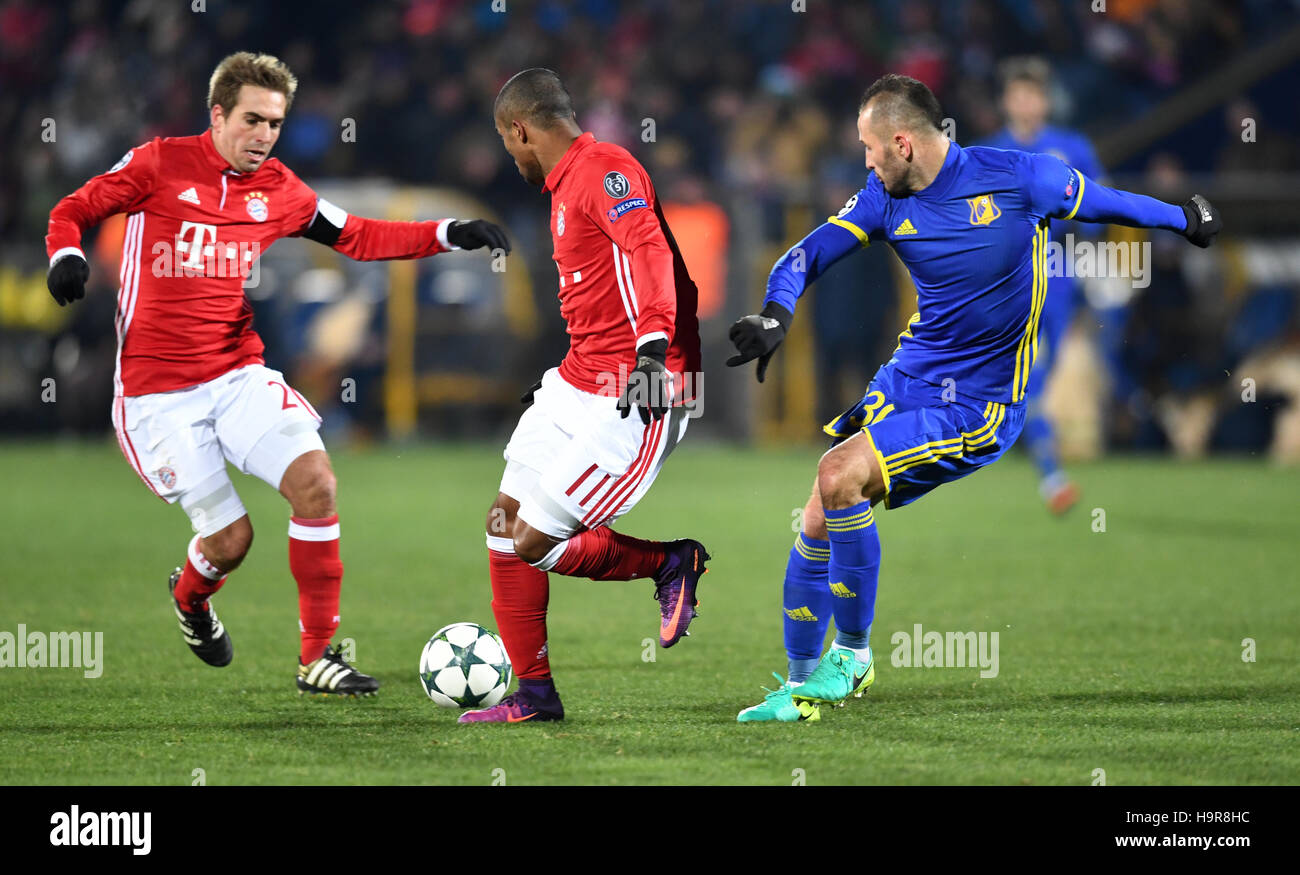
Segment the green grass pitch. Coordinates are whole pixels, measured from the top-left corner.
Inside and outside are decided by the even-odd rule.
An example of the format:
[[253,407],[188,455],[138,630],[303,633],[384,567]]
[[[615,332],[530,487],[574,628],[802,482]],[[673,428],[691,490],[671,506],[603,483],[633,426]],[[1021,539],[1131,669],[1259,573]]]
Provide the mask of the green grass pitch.
[[[688,784],[895,783],[1092,784],[1101,768],[1108,784],[1300,783],[1300,653],[1297,575],[1300,473],[1243,460],[1193,464],[1127,458],[1074,467],[1084,500],[1065,520],[1050,519],[1038,502],[1028,464],[1016,454],[899,512],[878,513],[884,559],[874,630],[879,675],[872,692],[812,724],[736,724],[737,711],[762,699],[759,685],[785,669],[780,627],[780,586],[796,508],[803,505],[818,450],[751,451],[686,443],[620,530],[647,537],[697,536],[714,553],[691,638],[656,653],[657,611],[648,581],[603,583],[552,576],[550,656],[569,719],[561,724],[463,727],[425,697],[416,675],[426,637],[447,622],[473,620],[493,627],[482,525],[502,467],[499,445],[388,447],[336,454],[346,571],[340,636],[354,639],[357,664],[385,684],[377,698],[360,702],[303,700],[296,695],[296,590],[287,568],[287,506],[271,489],[234,474],[257,531],[252,553],[216,601],[235,644],[235,662],[224,670],[203,666],[183,645],[165,595],[166,575],[181,559],[190,528],[182,513],[150,497],[112,445],[1,444],[0,630],[103,632],[103,676],[88,680],[75,668],[0,668],[0,784],[192,784],[199,768],[208,785],[326,783]],[[925,630],[999,632],[999,674],[981,679],[978,668],[908,668],[891,665],[891,635],[920,623]],[[1243,638],[1255,641],[1255,662],[1243,661]]]

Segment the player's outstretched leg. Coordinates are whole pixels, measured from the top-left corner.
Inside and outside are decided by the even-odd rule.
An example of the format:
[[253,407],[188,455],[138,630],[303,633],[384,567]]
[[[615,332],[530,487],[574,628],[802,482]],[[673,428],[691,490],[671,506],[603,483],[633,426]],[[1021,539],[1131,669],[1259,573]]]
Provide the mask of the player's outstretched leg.
[[665,560],[655,573],[656,589],[654,596],[660,605],[661,622],[659,639],[660,647],[672,647],[680,638],[689,634],[688,626],[698,615],[697,589],[700,578],[708,571],[704,563],[712,557],[698,541],[683,539],[664,544]]
[[230,636],[211,605],[210,599],[225,583],[227,573],[237,567],[251,543],[252,528],[245,516],[205,539],[197,535],[189,542],[186,565],[173,571],[169,580],[169,595],[185,641],[195,655],[209,665],[222,668],[233,660],[233,645]]
[[543,534],[525,524],[517,528],[514,541],[517,552],[539,569],[596,580],[629,580],[653,577],[657,586],[653,597],[659,602],[661,619],[659,641],[661,647],[671,647],[687,634],[691,621],[697,617],[699,579],[708,571],[705,564],[711,557],[700,542],[689,539],[661,542],[630,537],[605,526],[580,532],[552,546]]
[[773,690],[763,687],[768,692],[762,703],[742,710],[737,717],[738,722],[787,722],[816,721],[820,720],[820,711],[817,704],[805,701],[794,701],[791,694],[791,683],[782,680],[779,674],[772,672],[779,684],[778,689]]

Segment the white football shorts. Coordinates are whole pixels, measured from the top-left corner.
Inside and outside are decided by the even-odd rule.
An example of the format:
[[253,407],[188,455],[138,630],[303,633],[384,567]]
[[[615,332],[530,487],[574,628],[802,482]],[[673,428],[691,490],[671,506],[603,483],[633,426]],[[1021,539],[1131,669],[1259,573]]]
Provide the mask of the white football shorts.
[[499,491],[521,502],[518,516],[532,527],[552,537],[566,540],[579,530],[609,525],[628,512],[647,493],[667,457],[686,433],[689,416],[685,407],[672,408],[669,415],[646,426],[635,409],[624,419],[617,407],[617,399],[581,391],[562,379],[556,367],[544,373],[541,387],[535,392],[533,405],[523,413],[505,449],[506,467]]
[[119,396],[114,399],[113,422],[122,452],[137,474],[155,494],[170,504],[179,501],[202,538],[223,529],[247,513],[226,470],[227,462],[279,489],[285,471],[294,460],[308,451],[325,449],[318,433],[320,418],[309,402],[286,382],[282,373],[261,365],[247,365],[212,380],[185,389],[140,396]]

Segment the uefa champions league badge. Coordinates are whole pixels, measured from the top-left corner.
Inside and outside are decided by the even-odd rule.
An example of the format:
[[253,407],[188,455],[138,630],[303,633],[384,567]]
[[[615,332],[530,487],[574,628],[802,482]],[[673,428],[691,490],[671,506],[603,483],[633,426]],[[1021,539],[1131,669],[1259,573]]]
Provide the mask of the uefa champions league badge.
[[246,205],[246,209],[251,218],[258,222],[262,222],[266,221],[269,215],[268,205],[270,200],[262,192],[254,192],[245,196]]
[[106,173],[114,173],[126,167],[132,159],[134,154],[134,150],[130,150],[123,155],[121,159],[112,166]]
[[175,487],[177,480],[177,476],[174,470],[168,466],[164,466],[157,470],[157,476],[161,483],[169,490]]
[[627,179],[622,173],[615,171],[611,171],[604,176],[603,183],[604,190],[610,197],[618,199],[626,197],[630,190],[630,185]]

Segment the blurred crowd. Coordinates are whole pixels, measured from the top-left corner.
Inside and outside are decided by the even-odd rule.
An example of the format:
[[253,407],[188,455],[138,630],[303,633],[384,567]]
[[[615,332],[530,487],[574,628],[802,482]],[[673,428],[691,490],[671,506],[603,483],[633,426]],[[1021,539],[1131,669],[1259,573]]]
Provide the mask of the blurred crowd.
[[[1091,11],[1095,3],[1042,0],[831,2],[827,0],[711,0],[679,2],[429,0],[252,4],[207,0],[193,5],[165,0],[64,0],[6,0],[0,7],[0,116],[6,131],[39,132],[46,117],[58,122],[56,150],[35,136],[4,137],[0,149],[5,166],[22,168],[0,181],[0,240],[40,233],[49,200],[105,167],[128,147],[150,137],[191,134],[205,125],[204,88],[215,62],[231,51],[253,48],[279,54],[300,77],[300,92],[277,153],[304,177],[376,174],[408,181],[467,185],[500,208],[522,191],[489,120],[492,100],[505,77],[527,66],[556,67],[573,92],[584,125],[599,137],[635,146],[669,195],[701,195],[713,185],[802,188],[828,177],[861,177],[852,123],[858,97],[870,81],[886,70],[906,73],[929,83],[957,124],[959,142],[975,142],[999,127],[996,61],[1010,54],[1039,53],[1052,61],[1059,85],[1058,114],[1079,128],[1134,117],[1206,72],[1206,60],[1231,56],[1297,11],[1290,0],[1106,0],[1104,13]],[[1183,158],[1191,170],[1210,170],[1218,150],[1201,144]],[[356,148],[338,148],[343,118],[356,121]],[[654,149],[645,142],[646,119],[654,120]]]
[[[230,0],[62,0],[2,0],[0,9],[0,120],[11,136],[0,138],[0,160],[16,171],[0,176],[0,253],[32,268],[40,265],[47,212],[57,199],[149,137],[193,134],[206,127],[206,80],[220,57],[237,50],[269,51],[287,61],[301,85],[275,154],[306,179],[381,177],[409,183],[458,186],[475,194],[521,235],[544,235],[545,200],[521,181],[492,127],[491,102],[507,76],[530,65],[556,68],[573,93],[583,128],[629,147],[647,165],[663,198],[683,203],[708,201],[753,210],[765,241],[790,243],[784,212],[792,199],[810,205],[817,218],[832,212],[864,179],[854,123],[858,100],[866,85],[884,71],[903,72],[929,83],[954,121],[958,142],[975,143],[1000,128],[998,61],[1010,55],[1037,53],[1053,64],[1055,120],[1089,132],[1135,118],[1297,18],[1295,0],[1010,0],[835,2],[828,0],[572,0],[405,0],[398,2],[235,3]],[[893,347],[891,331],[866,344],[845,324],[883,324],[893,314],[890,296],[868,301],[857,283],[889,281],[887,264],[861,265],[826,298],[838,304],[818,320],[824,368],[868,369]],[[1227,107],[1216,141],[1185,142],[1164,157],[1192,174],[1234,169],[1296,171],[1295,138],[1242,154],[1236,124],[1250,105]],[[1152,155],[1125,156],[1131,170],[1146,171]],[[762,292],[756,288],[728,305],[727,316]],[[356,142],[344,142],[341,131],[350,121]]]

